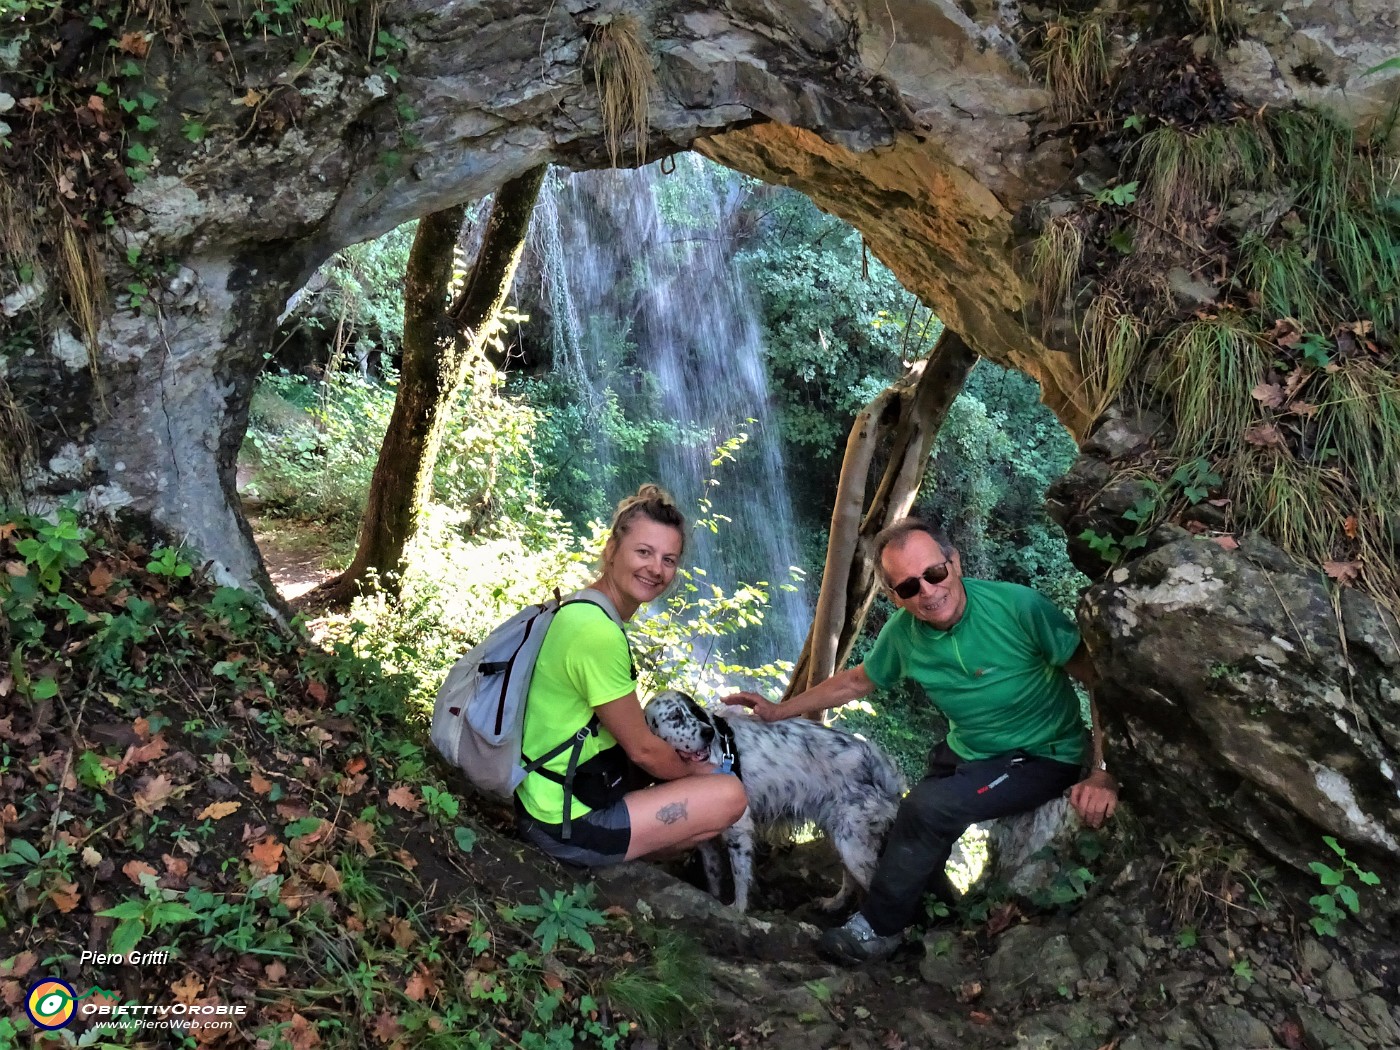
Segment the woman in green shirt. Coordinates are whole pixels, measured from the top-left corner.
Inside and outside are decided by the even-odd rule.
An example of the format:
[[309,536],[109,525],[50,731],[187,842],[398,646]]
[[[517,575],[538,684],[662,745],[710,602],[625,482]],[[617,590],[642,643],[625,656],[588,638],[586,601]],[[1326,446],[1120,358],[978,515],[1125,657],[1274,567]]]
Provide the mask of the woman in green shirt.
[[[739,819],[748,803],[741,783],[735,776],[718,774],[710,763],[687,761],[651,732],[644,719],[626,638],[617,621],[626,622],[645,604],[663,595],[673,581],[685,544],[685,519],[666,493],[650,483],[619,503],[603,553],[601,575],[589,587],[616,610],[616,620],[598,603],[579,601],[564,605],[551,623],[535,666],[527,698],[523,744],[524,754],[543,754],[589,725],[595,715],[599,725],[579,756],[579,771],[586,773],[585,763],[611,765],[617,748],[645,775],[662,783],[609,797],[591,797],[594,807],[573,793],[566,823],[563,779],[570,755],[563,753],[522,782],[515,799],[521,836],[558,860],[586,866],[607,865],[676,847],[689,847],[716,835]],[[575,788],[589,777],[576,777]]]

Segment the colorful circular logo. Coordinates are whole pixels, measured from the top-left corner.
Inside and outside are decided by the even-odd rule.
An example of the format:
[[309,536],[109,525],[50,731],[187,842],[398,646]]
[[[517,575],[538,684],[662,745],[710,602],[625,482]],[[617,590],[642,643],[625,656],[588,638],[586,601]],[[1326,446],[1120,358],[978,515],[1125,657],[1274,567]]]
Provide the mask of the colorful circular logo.
[[62,1028],[70,1022],[75,1011],[76,994],[72,986],[59,979],[47,978],[39,981],[30,988],[26,1002],[26,1010],[32,1022],[39,1028],[50,1030]]

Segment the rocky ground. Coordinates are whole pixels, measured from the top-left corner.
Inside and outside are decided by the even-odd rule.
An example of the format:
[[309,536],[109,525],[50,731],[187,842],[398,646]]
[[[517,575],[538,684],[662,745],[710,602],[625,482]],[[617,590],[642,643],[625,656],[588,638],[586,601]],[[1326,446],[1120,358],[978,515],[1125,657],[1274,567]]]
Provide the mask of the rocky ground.
[[[194,1031],[198,1044],[296,1050],[336,1046],[667,1047],[1034,1048],[1038,1049],[1365,1050],[1400,1047],[1400,950],[1382,909],[1388,886],[1363,887],[1362,910],[1325,938],[1309,928],[1308,889],[1232,846],[1179,828],[1169,835],[1139,827],[1127,811],[1101,840],[1070,834],[1019,895],[981,887],[888,962],[848,971],[823,962],[812,949],[820,926],[845,917],[820,915],[812,902],[835,889],[834,857],[822,842],[768,847],[759,860],[754,916],[740,917],[701,890],[692,864],[631,864],[592,874],[560,867],[515,840],[507,810],[472,797],[427,748],[423,722],[404,709],[392,673],[341,648],[334,653],[278,631],[240,593],[207,585],[177,554],[24,520],[0,525],[0,626],[12,658],[0,677],[0,995],[0,1049],[37,1040],[23,1014],[26,989],[42,977],[59,977],[104,1001],[245,1005],[248,1019],[232,1031]],[[82,964],[82,951],[169,949],[169,961],[144,969]],[[108,1045],[165,1045],[109,1031]]]

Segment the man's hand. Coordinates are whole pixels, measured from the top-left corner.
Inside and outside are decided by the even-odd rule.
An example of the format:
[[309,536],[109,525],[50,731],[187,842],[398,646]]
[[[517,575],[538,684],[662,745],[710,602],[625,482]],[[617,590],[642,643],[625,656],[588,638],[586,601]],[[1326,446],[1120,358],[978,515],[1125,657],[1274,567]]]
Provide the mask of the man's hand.
[[781,720],[786,716],[780,712],[781,704],[771,702],[761,695],[750,691],[744,691],[721,698],[721,703],[731,705],[747,707],[751,709],[755,717],[764,722],[772,722]]
[[1096,770],[1083,780],[1073,786],[1070,792],[1070,802],[1084,824],[1091,828],[1098,828],[1115,813],[1118,797],[1118,784],[1110,774],[1102,770]]

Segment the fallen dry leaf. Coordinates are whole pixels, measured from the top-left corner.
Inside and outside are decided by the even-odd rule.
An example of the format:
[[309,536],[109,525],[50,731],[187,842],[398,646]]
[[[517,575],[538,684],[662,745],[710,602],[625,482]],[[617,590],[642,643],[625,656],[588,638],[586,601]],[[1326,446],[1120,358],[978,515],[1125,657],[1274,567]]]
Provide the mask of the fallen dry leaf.
[[387,1044],[395,1041],[402,1035],[403,1029],[396,1016],[386,1010],[377,1015],[371,1027],[371,1034],[379,1042]]
[[318,681],[312,680],[307,683],[306,688],[307,695],[320,704],[324,704],[328,699],[328,691],[325,685]]
[[[92,593],[99,596],[103,595],[115,579],[113,572],[105,563],[100,563],[89,573],[88,582]],[[88,105],[100,112],[102,107],[92,107],[92,99]],[[94,96],[99,105],[102,100]]]
[[285,845],[277,840],[274,836],[268,835],[250,847],[245,856],[257,868],[262,869],[260,874],[269,874],[276,871],[281,864],[285,851]]
[[411,999],[419,1003],[429,996],[437,994],[438,986],[434,978],[424,970],[420,968],[412,976],[406,984],[405,994]]
[[167,853],[162,853],[162,859],[163,865],[169,875],[179,879],[185,878],[188,874],[188,862],[180,858],[175,857]]
[[122,34],[117,45],[120,50],[138,58],[145,57],[149,51],[150,39],[148,34],[138,31],[129,31]]
[[195,972],[190,972],[179,980],[169,985],[170,990],[175,996],[177,1001],[188,1005],[196,1000],[205,987],[204,981]]
[[256,794],[263,795],[269,794],[274,784],[265,777],[255,771],[250,778],[250,787]]
[[387,797],[388,803],[398,808],[413,812],[419,811],[422,804],[422,799],[415,796],[411,788],[404,785],[398,785],[389,790]]
[[143,861],[133,859],[125,864],[121,870],[129,879],[132,883],[140,885],[140,879],[142,875],[149,875],[153,877],[157,874],[156,869],[151,865]]
[[142,745],[129,747],[117,767],[118,774],[124,773],[135,766],[164,757],[168,749],[168,744],[162,732]]
[[85,846],[81,853],[81,859],[84,866],[88,868],[96,868],[102,861],[102,856],[97,850],[90,846]]
[[1344,519],[1343,528],[1346,536],[1350,539],[1356,539],[1359,532],[1359,524],[1356,515],[1349,515]]
[[344,768],[345,773],[352,776],[361,772],[366,768],[367,762],[363,755],[357,755],[349,760],[346,764]]
[[1279,408],[1285,403],[1284,391],[1279,385],[1265,382],[1260,382],[1251,392],[1252,396],[1267,408]]
[[390,937],[398,948],[406,949],[416,942],[417,936],[411,924],[401,917],[396,916],[389,919],[387,924]]
[[267,978],[274,983],[279,983],[285,978],[287,971],[286,966],[279,961],[274,961],[264,966],[264,973]]
[[1327,576],[1336,580],[1346,586],[1352,585],[1359,575],[1362,565],[1360,561],[1328,561],[1323,563],[1323,569]]
[[1286,450],[1288,446],[1286,441],[1276,425],[1272,423],[1261,423],[1248,428],[1243,435],[1246,442],[1259,447],[1272,447]]
[[365,856],[371,858],[377,855],[377,850],[373,843],[375,836],[375,829],[373,824],[367,821],[353,821],[347,832],[347,836],[359,845]]
[[58,911],[66,914],[74,910],[81,899],[81,894],[76,883],[68,882],[57,878],[48,892],[49,899],[53,902]]
[[1239,546],[1238,542],[1232,535],[1220,535],[1211,537],[1212,541],[1225,550],[1236,550]]
[[242,804],[237,801],[224,801],[209,804],[196,815],[196,820],[219,820],[237,811]]
[[158,776],[145,778],[138,783],[138,788],[133,798],[133,802],[138,809],[147,814],[155,813],[166,805],[176,788],[168,777],[163,774]]

